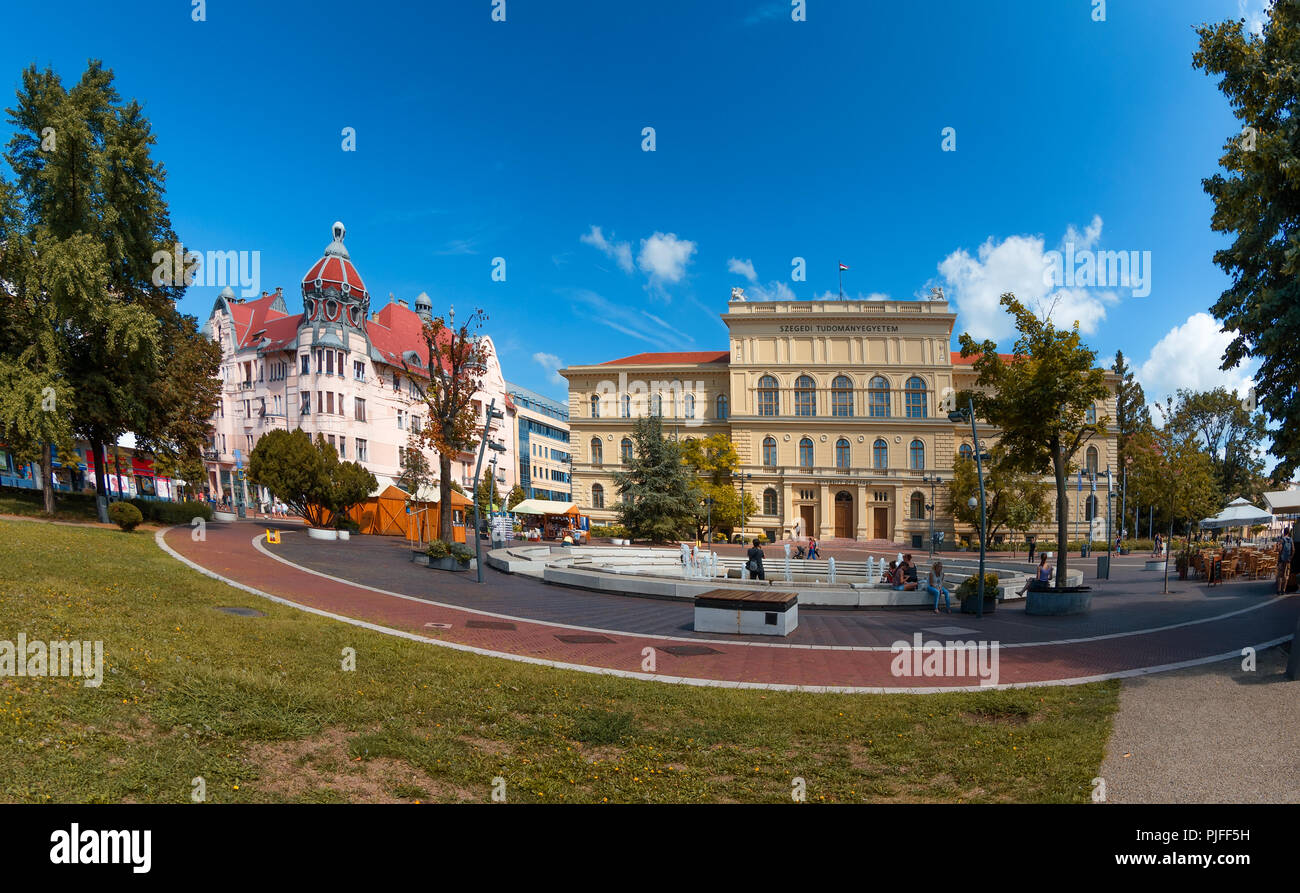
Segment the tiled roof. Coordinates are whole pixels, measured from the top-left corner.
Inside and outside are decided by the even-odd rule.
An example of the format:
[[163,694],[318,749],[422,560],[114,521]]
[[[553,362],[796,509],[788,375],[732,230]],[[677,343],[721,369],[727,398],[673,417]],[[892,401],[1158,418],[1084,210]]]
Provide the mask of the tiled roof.
[[606,362],[599,365],[672,365],[714,363],[729,363],[729,351],[723,351],[664,352],[656,353],[643,353]]
[[[967,366],[972,365],[978,360],[980,355],[963,358],[960,352],[950,352],[950,360],[952,365],[962,365]],[[999,353],[998,356],[1004,361],[1010,361],[1015,358],[1013,354],[1009,354]]]
[[267,326],[268,321],[287,318],[287,315],[274,308],[273,305],[281,296],[274,294],[265,294],[260,298],[252,301],[238,302],[227,302],[232,320],[236,342],[241,346],[248,346],[248,338],[254,333]]

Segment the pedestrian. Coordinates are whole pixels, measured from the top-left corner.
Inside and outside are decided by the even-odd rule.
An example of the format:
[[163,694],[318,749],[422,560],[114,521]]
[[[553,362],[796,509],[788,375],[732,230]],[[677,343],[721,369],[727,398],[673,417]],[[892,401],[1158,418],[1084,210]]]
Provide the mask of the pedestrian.
[[1281,538],[1276,577],[1276,590],[1278,594],[1285,594],[1288,581],[1289,570],[1294,551],[1294,543],[1289,529],[1285,529]]
[[809,540],[807,556],[808,559],[814,559],[819,558],[818,545],[817,541],[814,537],[810,537]]
[[1031,538],[1028,543],[1028,555],[1027,559],[1029,563],[1033,563],[1036,546],[1036,538]]
[[927,590],[935,596],[933,612],[938,613],[938,604],[940,593],[944,597],[945,612],[950,613],[950,593],[944,586],[942,561],[935,561],[927,581]]
[[765,580],[765,575],[763,563],[764,554],[759,544],[759,540],[755,537],[752,542],[752,547],[748,550],[747,557],[746,569],[750,574],[752,579]]

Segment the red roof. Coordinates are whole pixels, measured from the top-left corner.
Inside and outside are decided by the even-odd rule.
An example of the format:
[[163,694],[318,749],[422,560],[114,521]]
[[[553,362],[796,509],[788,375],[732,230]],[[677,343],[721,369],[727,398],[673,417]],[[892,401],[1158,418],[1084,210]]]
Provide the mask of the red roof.
[[[372,344],[389,365],[403,366],[402,353],[411,350],[416,351],[422,364],[421,373],[427,375],[429,360],[427,347],[423,334],[423,321],[414,311],[395,303],[388,303],[366,322],[366,330]],[[440,344],[451,338],[451,332],[444,328],[439,336]]]
[[267,326],[270,320],[287,319],[287,315],[271,306],[283,296],[275,294],[264,294],[262,298],[251,301],[239,302],[228,301],[236,342],[241,346],[247,346],[247,339],[254,333]]
[[[266,346],[267,351],[281,350],[296,342],[297,334],[303,318],[303,314],[296,314],[291,316],[278,316],[274,319],[268,321],[264,327],[265,332],[264,336],[270,343]],[[255,334],[258,330],[254,329],[249,334]]]
[[729,363],[729,351],[695,351],[693,352],[677,352],[643,353],[606,362],[599,365],[674,365],[712,363]]
[[[972,356],[964,358],[960,352],[950,352],[950,359],[952,365],[973,365],[979,358],[982,354]],[[1010,361],[1015,358],[1013,354],[1009,354],[999,353],[998,356],[1005,361]]]
[[365,285],[355,267],[348,258],[335,255],[321,257],[303,277],[302,286],[304,290],[320,290],[328,286],[339,288],[344,294],[357,295],[361,301],[368,294]]

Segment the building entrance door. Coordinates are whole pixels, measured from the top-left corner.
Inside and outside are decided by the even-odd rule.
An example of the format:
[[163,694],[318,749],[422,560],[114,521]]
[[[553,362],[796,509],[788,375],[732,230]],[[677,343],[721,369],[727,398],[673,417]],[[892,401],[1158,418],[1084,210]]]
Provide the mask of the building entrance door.
[[815,506],[811,505],[801,505],[799,509],[801,520],[801,532],[802,536],[807,537],[816,535],[814,524],[815,518]]
[[892,538],[888,534],[888,507],[874,507],[874,516],[873,535],[876,540],[887,540]]
[[835,498],[835,522],[834,529],[836,538],[854,539],[853,516],[853,496],[845,491],[840,491]]

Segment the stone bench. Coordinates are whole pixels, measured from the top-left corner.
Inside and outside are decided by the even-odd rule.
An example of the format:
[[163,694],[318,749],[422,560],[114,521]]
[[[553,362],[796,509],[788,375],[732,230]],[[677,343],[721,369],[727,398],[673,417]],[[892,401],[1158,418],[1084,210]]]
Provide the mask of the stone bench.
[[763,589],[717,589],[698,595],[694,599],[694,629],[699,632],[786,636],[798,626],[798,597],[796,593]]

